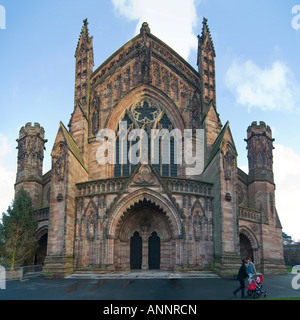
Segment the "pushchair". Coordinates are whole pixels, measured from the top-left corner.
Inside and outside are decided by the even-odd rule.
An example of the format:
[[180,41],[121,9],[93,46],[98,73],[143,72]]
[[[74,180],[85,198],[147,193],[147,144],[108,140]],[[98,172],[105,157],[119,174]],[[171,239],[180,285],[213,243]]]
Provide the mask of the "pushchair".
[[262,283],[264,279],[264,278],[261,274],[257,274],[249,278],[249,284],[247,294],[252,297],[254,298],[259,297],[263,295],[265,298],[267,295],[267,293],[265,289],[263,288]]

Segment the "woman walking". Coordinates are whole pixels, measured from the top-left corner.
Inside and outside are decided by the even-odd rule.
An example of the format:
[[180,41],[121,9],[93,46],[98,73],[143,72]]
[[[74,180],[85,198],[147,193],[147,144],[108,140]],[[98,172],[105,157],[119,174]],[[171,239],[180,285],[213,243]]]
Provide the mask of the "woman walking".
[[249,262],[245,257],[243,260],[242,258],[242,264],[239,270],[239,271],[237,279],[240,283],[240,285],[237,289],[233,291],[233,293],[236,297],[236,295],[240,290],[241,292],[241,296],[242,300],[245,296],[244,297],[245,289],[245,279],[249,277],[247,270]]
[[248,273],[250,279],[250,277],[253,278],[256,274],[256,270],[255,266],[250,257],[248,259],[249,264],[248,262]]

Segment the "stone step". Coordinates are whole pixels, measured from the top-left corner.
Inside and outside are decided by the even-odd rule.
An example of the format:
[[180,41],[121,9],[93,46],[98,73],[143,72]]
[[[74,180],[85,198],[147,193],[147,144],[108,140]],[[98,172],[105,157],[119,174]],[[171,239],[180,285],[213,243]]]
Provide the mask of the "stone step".
[[193,278],[219,278],[219,276],[211,272],[207,272],[193,271],[187,272],[153,271],[143,271],[121,272],[99,273],[85,272],[81,271],[70,275],[65,278],[70,279],[170,279]]

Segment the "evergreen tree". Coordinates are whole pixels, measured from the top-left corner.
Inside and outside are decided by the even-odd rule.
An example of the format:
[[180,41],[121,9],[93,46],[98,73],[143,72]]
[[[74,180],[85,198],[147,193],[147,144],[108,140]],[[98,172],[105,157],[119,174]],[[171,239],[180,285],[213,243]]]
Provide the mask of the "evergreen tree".
[[37,248],[37,240],[34,235],[37,229],[37,222],[32,213],[33,210],[32,205],[32,201],[24,189],[22,188],[18,193],[12,205],[8,207],[7,213],[3,213],[2,223],[0,223],[0,247],[2,259],[14,270],[15,265],[24,265],[30,263]]

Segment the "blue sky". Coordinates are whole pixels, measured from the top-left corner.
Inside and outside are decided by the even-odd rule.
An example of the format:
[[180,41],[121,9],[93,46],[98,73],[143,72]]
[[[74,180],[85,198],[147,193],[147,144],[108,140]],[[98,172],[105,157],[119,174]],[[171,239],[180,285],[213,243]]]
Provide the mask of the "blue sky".
[[197,35],[201,33],[203,17],[207,17],[216,52],[217,108],[223,124],[229,121],[239,155],[238,163],[245,171],[247,166],[246,131],[252,121],[265,121],[272,129],[275,140],[274,162],[277,208],[284,230],[295,239],[300,239],[300,210],[296,200],[300,198],[300,62],[300,29],[293,28],[292,19],[299,21],[291,9],[300,2],[289,0],[270,1],[266,0],[239,1],[235,0],[98,0],[30,1],[0,0],[0,5],[6,10],[6,29],[0,29],[0,106],[1,110],[0,125],[0,212],[5,211],[12,200],[16,169],[16,141],[19,129],[28,122],[38,122],[44,127],[48,141],[44,164],[44,171],[50,170],[50,154],[60,121],[67,125],[73,110],[74,88],[74,55],[83,19],[88,17],[90,32],[94,37],[95,69],[113,53],[136,34],[143,21],[147,21],[153,33],[176,50],[196,69],[196,59]]

